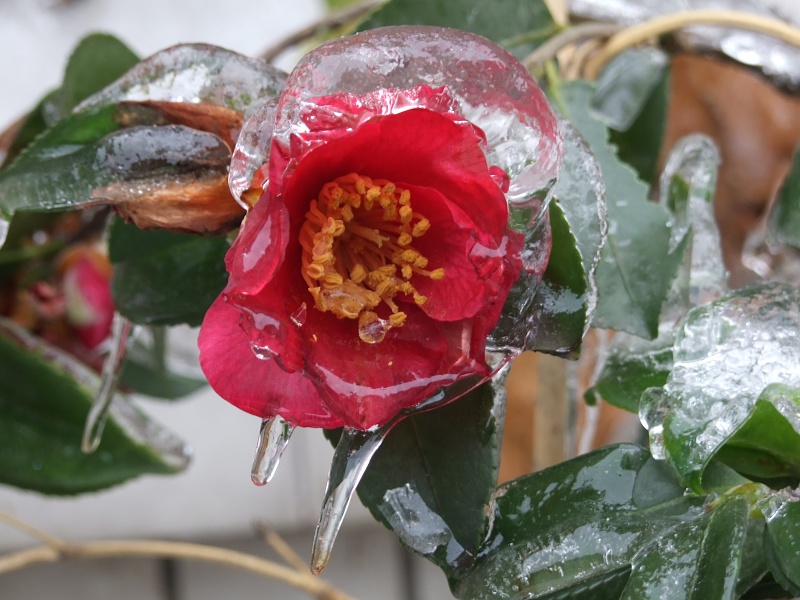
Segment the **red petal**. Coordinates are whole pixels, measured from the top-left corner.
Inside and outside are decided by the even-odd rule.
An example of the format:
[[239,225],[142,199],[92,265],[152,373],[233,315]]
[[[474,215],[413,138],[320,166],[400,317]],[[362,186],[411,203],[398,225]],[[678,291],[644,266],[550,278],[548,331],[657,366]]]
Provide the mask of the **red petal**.
[[290,374],[279,367],[274,361],[257,359],[250,347],[248,337],[239,326],[240,312],[218,298],[206,314],[199,336],[200,364],[212,388],[222,397],[241,409],[262,418],[272,417],[278,414],[296,426],[332,428],[341,426],[343,422],[326,407],[310,380],[299,372]]

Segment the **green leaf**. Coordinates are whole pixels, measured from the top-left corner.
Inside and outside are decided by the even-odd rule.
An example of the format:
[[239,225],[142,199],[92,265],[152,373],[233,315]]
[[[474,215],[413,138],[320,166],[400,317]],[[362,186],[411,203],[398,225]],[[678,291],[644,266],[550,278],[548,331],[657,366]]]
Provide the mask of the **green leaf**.
[[230,245],[225,237],[204,237],[161,231],[143,231],[118,219],[112,226],[110,234],[110,257],[113,264],[112,293],[118,311],[134,322],[143,324],[170,325],[184,323],[194,326],[200,324],[207,310],[228,282],[224,257]]
[[617,146],[619,158],[633,167],[643,182],[654,183],[657,176],[657,166],[666,124],[669,83],[669,59],[663,51],[655,48],[640,48],[625,52],[617,56],[603,71],[598,81],[592,104],[594,109],[601,114],[611,130],[611,141]]
[[451,573],[477,551],[486,527],[486,509],[496,485],[499,454],[499,430],[493,414],[495,395],[491,384],[484,384],[456,401],[436,410],[408,417],[393,428],[373,458],[358,488],[358,496],[376,519],[397,533],[401,541],[412,550],[431,560],[447,573]]
[[393,25],[426,25],[447,27],[474,32],[512,50],[517,57],[522,58],[559,31],[551,16],[544,0],[494,0],[490,3],[483,0],[393,0],[385,4],[359,25],[358,31]]
[[673,364],[673,335],[669,332],[651,341],[620,333],[614,338],[605,362],[594,386],[585,392],[585,400],[592,405],[598,396],[608,403],[634,413],[638,413],[640,399],[645,390],[652,387],[664,387]]
[[[708,462],[752,417],[759,399],[769,402],[797,429],[797,404],[786,395],[786,387],[766,388],[775,382],[796,390],[800,384],[800,291],[783,284],[759,284],[747,287],[689,311],[677,334],[674,350],[674,365],[664,388],[650,388],[641,399],[640,414],[650,430],[655,453],[663,451],[683,482],[699,492],[703,470]],[[760,449],[769,448],[769,454],[780,461],[792,460],[791,469],[796,464],[795,437],[783,426],[777,428],[775,443],[754,441],[752,437],[768,422],[776,424],[770,407],[763,407],[760,415],[745,430],[734,451],[756,446]],[[659,440],[659,430],[663,425],[663,445]],[[797,397],[792,389],[790,398]]]
[[732,600],[736,598],[736,590],[742,562],[743,545],[748,529],[749,503],[743,496],[737,495],[723,501],[706,516],[680,524],[653,541],[635,560],[631,576],[619,600],[659,600],[666,597],[672,600]]
[[597,271],[598,305],[594,320],[594,326],[624,331],[641,337],[652,338],[656,336],[661,308],[683,257],[683,247],[670,251],[669,241],[668,214],[662,207],[649,202],[647,186],[639,180],[631,168],[620,162],[608,140],[608,129],[591,114],[590,102],[595,88],[587,82],[579,81],[560,85],[552,94],[557,105],[587,141],[600,165],[605,186],[609,224],[609,233]]
[[561,207],[554,201],[550,206],[549,213],[552,232],[552,250],[546,271],[537,292],[537,303],[541,308],[537,320],[537,328],[535,337],[529,345],[529,349],[566,356],[577,357],[588,319],[589,295],[588,284],[577,243]]
[[147,430],[154,431],[165,440],[171,435],[133,410],[120,398],[116,398],[98,451],[88,455],[81,453],[80,446],[85,420],[93,400],[94,391],[77,382],[76,377],[85,378],[82,367],[45,343],[26,341],[24,346],[4,333],[0,333],[0,437],[3,441],[0,451],[0,482],[48,494],[76,494],[106,488],[146,473],[175,473],[185,466],[186,456],[182,454],[183,444],[173,439],[168,440],[177,450],[177,455],[165,454],[143,442]]
[[800,248],[800,144],[794,151],[792,167],[777,195],[776,200],[771,212],[769,222],[769,237],[778,242]]
[[471,569],[451,582],[456,596],[462,599],[511,598],[517,600],[532,598],[572,598],[579,599],[618,598],[626,582],[634,558],[641,549],[657,540],[684,520],[702,516],[702,499],[686,496],[669,471],[656,463],[646,449],[629,444],[602,449],[500,486],[495,496],[495,511],[491,529]]
[[71,55],[66,67],[60,94],[65,116],[83,100],[113,82],[139,61],[138,56],[119,40],[111,35],[96,33],[82,39]]
[[768,516],[764,544],[767,560],[770,570],[778,583],[795,596],[800,595],[800,502],[795,497],[782,503],[776,512]]
[[741,473],[758,480],[764,480],[790,477],[793,481],[800,479],[800,433],[786,417],[800,410],[800,387],[791,388],[778,384],[774,384],[767,387],[758,399],[750,415],[744,423],[717,453],[716,458],[726,463]]

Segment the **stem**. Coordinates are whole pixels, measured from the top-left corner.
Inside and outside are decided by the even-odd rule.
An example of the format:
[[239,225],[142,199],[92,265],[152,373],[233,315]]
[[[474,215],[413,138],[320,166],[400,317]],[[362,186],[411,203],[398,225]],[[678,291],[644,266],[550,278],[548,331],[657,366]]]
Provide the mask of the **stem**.
[[583,23],[570,27],[544,43],[522,61],[526,68],[531,69],[554,58],[559,51],[565,47],[588,38],[601,37],[605,38],[617,33],[623,28],[619,25],[606,23]]
[[749,13],[721,10],[692,10],[668,15],[650,20],[640,24],[626,28],[615,35],[593,56],[586,63],[585,71],[587,79],[595,79],[609,60],[625,50],[655,37],[695,24],[728,26],[767,34],[796,46],[800,46],[800,30],[786,23],[771,18]]

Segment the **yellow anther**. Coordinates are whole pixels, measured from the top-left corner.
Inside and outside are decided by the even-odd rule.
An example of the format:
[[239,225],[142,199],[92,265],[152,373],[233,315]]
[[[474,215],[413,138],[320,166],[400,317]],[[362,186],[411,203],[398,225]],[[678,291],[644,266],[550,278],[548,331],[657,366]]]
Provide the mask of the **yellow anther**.
[[344,279],[340,274],[336,272],[328,271],[319,279],[328,287],[339,286],[344,283]]
[[325,266],[315,263],[310,263],[306,268],[306,272],[311,279],[318,280],[324,275],[325,271]]
[[350,272],[350,277],[355,283],[359,283],[363,282],[367,275],[367,271],[362,264],[359,263],[354,266]]
[[413,211],[410,206],[406,205],[400,206],[399,213],[401,223],[406,224],[410,223],[413,215]]
[[404,278],[408,280],[412,277],[413,273],[413,269],[411,265],[406,264],[401,267],[401,272]]
[[411,235],[407,232],[402,232],[398,238],[398,246],[407,246],[412,243],[413,239]]
[[395,192],[396,188],[395,184],[388,182],[383,186],[382,190],[381,190],[384,195],[388,196],[392,196]]
[[409,190],[403,190],[398,200],[399,204],[403,206],[409,205],[410,203],[410,199],[411,195]]
[[414,227],[411,234],[415,237],[420,237],[426,233],[430,227],[430,223],[428,219],[422,218]]
[[393,327],[401,327],[405,322],[407,317],[406,313],[402,312],[396,312],[389,316],[389,321]]
[[359,177],[356,181],[355,184],[356,190],[360,196],[363,196],[366,192],[366,188],[365,183],[363,178]]
[[423,295],[417,294],[419,293],[414,293],[413,298],[414,298],[414,302],[419,306],[420,306],[424,305],[427,301],[427,297]]
[[433,280],[437,281],[443,279],[445,275],[445,271],[444,268],[437,268],[431,272],[429,277]]

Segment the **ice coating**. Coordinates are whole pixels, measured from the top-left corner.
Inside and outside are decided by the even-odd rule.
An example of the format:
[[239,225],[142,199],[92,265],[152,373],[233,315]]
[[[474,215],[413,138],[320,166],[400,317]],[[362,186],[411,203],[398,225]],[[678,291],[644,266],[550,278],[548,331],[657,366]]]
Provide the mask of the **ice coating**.
[[[418,86],[427,86],[434,89],[445,88],[454,101],[453,111],[481,129],[486,137],[486,153],[488,162],[501,168],[509,177],[507,197],[511,203],[524,203],[552,184],[558,173],[563,152],[555,119],[542,92],[520,63],[503,49],[472,33],[435,27],[408,26],[378,29],[358,34],[323,45],[304,57],[289,77],[279,104],[275,128],[276,139],[287,148],[293,133],[303,133],[309,130],[303,119],[309,108],[317,108],[317,99],[337,94],[364,96],[380,90],[410,90]],[[376,105],[377,114],[391,114],[418,107],[420,103],[404,102],[402,96],[387,94],[387,102]],[[357,125],[346,115],[332,111],[327,122],[331,129]],[[441,98],[429,102],[445,102]]]
[[127,100],[132,101],[142,100],[215,104],[247,114],[249,108],[279,94],[286,77],[285,73],[265,62],[244,56],[222,48],[206,44],[184,44],[165,49],[138,63],[120,79],[80,103],[75,110],[79,112],[95,106]]
[[[679,140],[671,152],[660,179],[660,203],[672,213],[670,244],[671,250],[675,249],[691,228],[692,234],[689,265],[688,296],[690,306],[695,306],[720,297],[727,291],[727,274],[722,257],[720,235],[714,216],[712,202],[716,187],[716,179],[720,161],[719,152],[711,139],[701,134],[692,134]],[[681,184],[686,186],[686,196],[680,189]]]
[[651,428],[663,425],[667,449],[671,439],[681,438],[680,446],[685,455],[668,457],[681,468],[683,477],[698,477],[706,463],[721,446],[745,421],[751,413],[758,398],[770,384],[800,387],[800,292],[790,286],[775,283],[754,285],[730,294],[714,302],[691,310],[678,333],[674,348],[674,366],[664,390],[648,390],[647,401],[642,404],[642,421]]
[[7,238],[10,226],[10,222],[4,218],[2,214],[0,214],[0,248],[1,250]]
[[425,504],[423,499],[412,485],[408,483],[404,486],[387,490],[383,497],[383,504],[379,505],[380,510],[404,543],[416,552],[424,555],[433,553],[441,546],[450,542],[453,537],[452,532],[442,517]]
[[[158,455],[160,459],[176,470],[183,470],[189,465],[193,450],[173,433],[149,418],[135,407],[121,394],[115,391],[112,395],[108,413],[130,438],[140,444],[145,445]],[[24,347],[39,354],[47,360],[66,372],[77,382],[88,389],[100,389],[101,380],[96,373],[72,356],[40,338],[35,337],[12,321],[0,316],[0,332],[16,340]]]
[[244,124],[232,154],[228,178],[229,187],[234,198],[243,208],[247,209],[252,205],[241,197],[248,191],[252,189],[260,196],[268,181],[267,169],[273,132],[273,126],[277,105],[277,98],[271,98],[254,109],[253,113]]
[[251,471],[251,479],[255,485],[262,486],[270,482],[276,471],[283,453],[289,441],[294,429],[292,425],[279,416],[263,420],[260,429],[257,447]]

